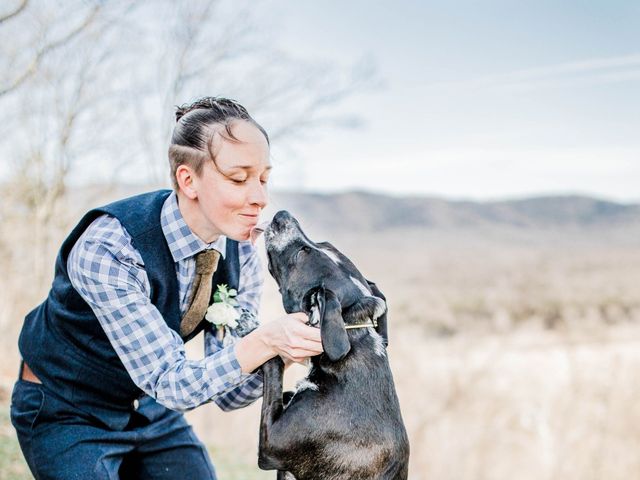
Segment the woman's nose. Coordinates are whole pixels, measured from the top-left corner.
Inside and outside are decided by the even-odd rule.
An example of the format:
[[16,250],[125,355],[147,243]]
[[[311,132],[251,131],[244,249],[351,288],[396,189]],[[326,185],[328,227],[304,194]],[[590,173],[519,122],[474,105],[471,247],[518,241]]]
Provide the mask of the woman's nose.
[[259,182],[254,183],[251,189],[249,196],[249,202],[252,204],[257,205],[261,208],[265,207],[268,201],[267,188],[266,184],[261,184],[263,183]]

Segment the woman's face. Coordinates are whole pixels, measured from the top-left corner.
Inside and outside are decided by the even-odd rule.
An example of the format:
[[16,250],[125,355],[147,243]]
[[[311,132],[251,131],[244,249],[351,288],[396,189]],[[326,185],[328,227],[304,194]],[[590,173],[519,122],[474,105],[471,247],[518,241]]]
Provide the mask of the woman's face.
[[193,187],[197,194],[197,206],[200,213],[196,232],[207,242],[221,234],[234,240],[243,241],[249,239],[251,230],[259,221],[259,215],[267,203],[267,182],[271,166],[269,160],[269,146],[265,137],[259,129],[247,121],[239,120],[232,123],[231,130],[238,141],[228,140],[219,134],[215,135],[212,148],[217,162],[207,161],[200,176],[193,175]]

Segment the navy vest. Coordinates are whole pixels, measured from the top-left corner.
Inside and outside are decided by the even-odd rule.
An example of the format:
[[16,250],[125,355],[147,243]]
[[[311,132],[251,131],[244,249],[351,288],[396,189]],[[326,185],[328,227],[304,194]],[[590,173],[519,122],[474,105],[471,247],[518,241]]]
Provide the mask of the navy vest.
[[[142,391],[134,384],[107,338],[92,310],[72,286],[67,271],[67,261],[70,251],[84,231],[96,218],[105,213],[117,218],[132,238],[132,244],[141,254],[149,281],[151,302],[157,307],[169,327],[178,333],[181,317],[179,306],[179,293],[175,265],[161,227],[160,216],[162,207],[171,191],[163,190],[131,197],[87,212],[63,243],[57,257],[53,285],[46,300],[27,315],[19,339],[19,348],[23,359],[51,392],[69,401],[78,409],[114,429],[123,429],[127,425],[132,409],[132,401],[142,395]],[[213,286],[223,283],[238,289],[239,272],[238,243],[227,238],[225,258],[221,258],[213,278]],[[209,322],[203,321],[185,341],[191,339],[204,328],[210,328]],[[154,403],[148,414],[155,417],[160,406]]]

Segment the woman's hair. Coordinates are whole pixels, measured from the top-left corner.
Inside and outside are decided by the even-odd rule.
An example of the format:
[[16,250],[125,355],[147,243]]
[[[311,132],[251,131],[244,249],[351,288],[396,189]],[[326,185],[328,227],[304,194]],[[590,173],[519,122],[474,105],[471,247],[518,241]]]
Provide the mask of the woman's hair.
[[[169,160],[173,187],[177,192],[178,188],[176,176],[176,171],[179,166],[184,164],[190,166],[195,172],[199,176],[206,161],[216,161],[213,146],[214,137],[217,133],[227,140],[238,142],[232,131],[232,125],[234,121],[243,120],[252,124],[261,131],[269,144],[269,138],[266,132],[249,114],[245,108],[234,100],[220,97],[204,97],[190,104],[185,104],[176,108],[176,124],[173,131],[169,151]],[[220,131],[219,126],[224,127],[224,133]]]

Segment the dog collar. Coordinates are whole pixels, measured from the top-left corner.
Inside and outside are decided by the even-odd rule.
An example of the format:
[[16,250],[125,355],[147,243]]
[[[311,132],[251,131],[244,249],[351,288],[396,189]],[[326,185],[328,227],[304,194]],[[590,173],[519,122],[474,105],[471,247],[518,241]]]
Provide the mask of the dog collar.
[[345,325],[345,329],[352,329],[361,328],[372,327],[377,328],[378,326],[377,322],[374,320],[369,321],[369,322],[362,324],[349,325]]

